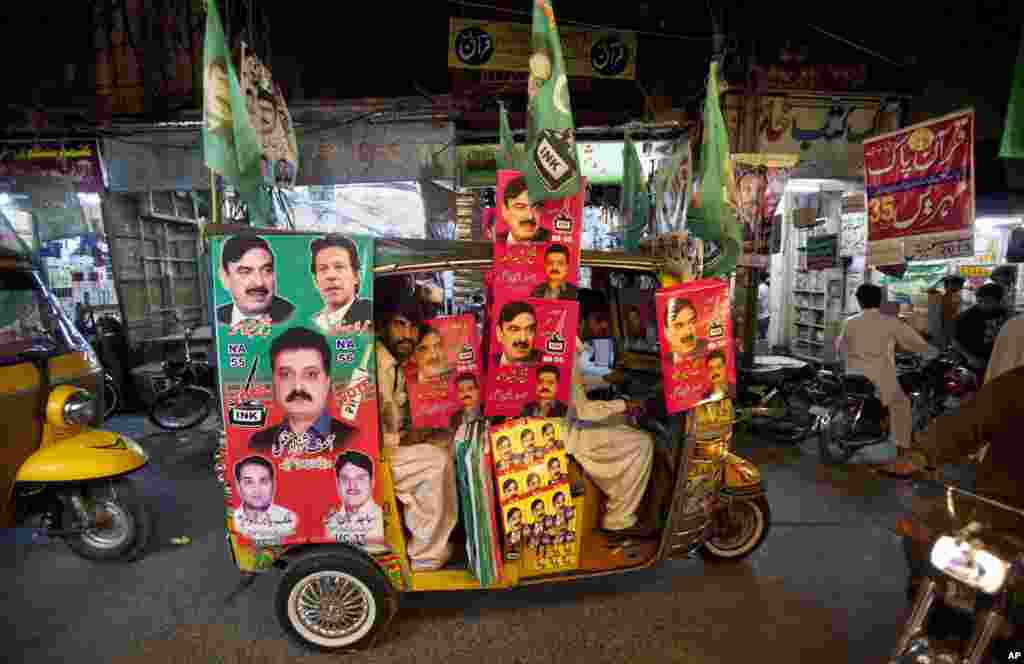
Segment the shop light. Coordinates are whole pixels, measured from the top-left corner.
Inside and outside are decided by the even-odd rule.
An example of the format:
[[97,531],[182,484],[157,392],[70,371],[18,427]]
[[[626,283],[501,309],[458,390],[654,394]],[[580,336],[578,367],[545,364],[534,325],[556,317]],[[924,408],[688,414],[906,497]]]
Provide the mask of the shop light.
[[845,187],[840,181],[828,179],[800,178],[788,180],[785,191],[792,193],[817,193],[824,189],[834,189],[838,190]]
[[10,204],[11,198],[9,194],[5,193],[0,193],[0,206],[6,206]]
[[975,229],[984,232],[988,232],[1000,227],[1012,227],[1020,225],[1024,220],[1020,217],[998,216],[982,216],[975,219]]

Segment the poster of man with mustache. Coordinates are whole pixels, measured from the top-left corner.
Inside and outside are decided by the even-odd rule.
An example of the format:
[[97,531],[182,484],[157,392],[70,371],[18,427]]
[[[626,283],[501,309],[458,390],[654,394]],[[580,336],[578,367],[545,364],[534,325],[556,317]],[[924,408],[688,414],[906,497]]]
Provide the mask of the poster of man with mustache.
[[719,400],[730,397],[735,383],[735,352],[727,281],[716,279],[702,279],[660,290],[655,295],[666,406],[669,414],[685,411],[708,400]]
[[531,204],[523,175],[517,171],[503,170],[498,172],[498,184],[496,198],[497,215],[494,239],[495,265],[491,277],[493,286],[516,297],[532,297],[576,301],[581,247],[583,191],[570,197]]
[[[372,307],[373,238],[289,232],[259,235],[248,229],[229,235],[211,234],[211,257],[217,267],[226,255],[229,278],[214,285],[214,305],[231,319],[241,315],[241,325],[217,325],[215,335],[226,438],[225,464],[231,468],[240,460],[257,455],[271,464],[275,487],[274,502],[294,514],[297,527],[280,544],[340,541],[381,548],[380,536],[387,524],[375,522],[379,513],[368,506],[384,504],[377,481],[379,458],[373,330],[367,325],[321,325],[326,305],[320,287],[326,283],[323,274],[311,278],[306,269],[284,270],[273,262],[310,265],[311,256],[324,257],[326,251],[312,252],[310,248],[339,247],[346,260],[350,300],[366,310]],[[259,549],[259,544],[229,521],[228,528],[234,550]],[[358,517],[341,515],[336,502],[345,481],[343,507],[361,511]],[[253,320],[244,317],[252,310],[246,297],[264,306],[266,313]],[[238,509],[239,489],[228,494],[229,509]],[[288,307],[288,314],[281,317],[279,301]],[[359,462],[337,463],[341,457]]]
[[411,361],[404,366],[414,428],[456,428],[482,417],[481,399],[481,368],[480,347],[474,315],[468,314],[427,320],[420,325]]

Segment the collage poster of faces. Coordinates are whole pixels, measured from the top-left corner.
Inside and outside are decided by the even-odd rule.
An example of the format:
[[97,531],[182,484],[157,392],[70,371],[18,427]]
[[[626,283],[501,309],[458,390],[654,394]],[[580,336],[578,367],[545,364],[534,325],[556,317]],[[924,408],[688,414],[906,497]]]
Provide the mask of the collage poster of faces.
[[669,414],[688,410],[699,404],[733,398],[735,394],[735,363],[731,312],[727,282],[717,279],[703,279],[659,290],[655,296],[666,408]]
[[505,559],[523,558],[527,571],[545,571],[576,568],[578,555],[575,511],[568,478],[568,468],[561,419],[528,418],[511,420],[500,426],[491,428],[490,432],[505,540]]
[[379,458],[372,320],[373,239],[336,235],[246,233],[212,237],[211,258],[216,275],[214,293],[218,366],[227,439],[223,473],[228,487],[228,527],[236,544],[260,549],[285,543],[342,541],[374,551],[386,551],[383,510],[376,480]]
[[413,428],[449,428],[454,432],[463,424],[482,417],[480,345],[474,315],[444,317],[425,321],[412,357],[405,367]]
[[583,192],[568,198],[531,204],[525,178],[517,171],[498,171],[497,210],[494,241],[495,265],[489,277],[491,296],[489,353],[487,367],[488,385],[485,412],[486,416],[564,417],[568,410],[578,317],[577,288],[579,271]]

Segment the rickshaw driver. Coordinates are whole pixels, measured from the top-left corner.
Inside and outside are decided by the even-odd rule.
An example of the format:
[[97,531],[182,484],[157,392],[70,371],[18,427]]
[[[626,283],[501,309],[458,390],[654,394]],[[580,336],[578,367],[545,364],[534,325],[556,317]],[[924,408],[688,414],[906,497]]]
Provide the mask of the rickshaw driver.
[[[607,497],[606,511],[602,521],[602,530],[611,535],[641,537],[653,535],[653,527],[638,523],[636,512],[645,493],[652,470],[654,445],[653,437],[647,432],[628,425],[623,416],[624,411],[641,409],[642,402],[621,400],[602,401],[588,399],[583,379],[584,369],[584,342],[578,338],[575,369],[573,373],[573,399],[569,413],[566,449],[581,465]],[[581,332],[583,337],[594,338],[602,332],[588,322],[601,320],[599,316],[591,316],[592,310],[601,306],[591,298],[584,298],[581,292]]]
[[[377,305],[383,308],[375,349],[378,369],[377,376],[384,448],[391,465],[395,496],[405,507],[405,524],[411,535],[406,547],[413,571],[437,570],[451,557],[452,548],[448,540],[457,522],[458,504],[453,458],[448,449],[450,434],[446,432],[442,441],[430,430],[413,431],[403,366],[413,354],[418,336],[418,325],[423,322],[419,302],[412,296],[405,293]],[[444,442],[444,448],[434,444]]]

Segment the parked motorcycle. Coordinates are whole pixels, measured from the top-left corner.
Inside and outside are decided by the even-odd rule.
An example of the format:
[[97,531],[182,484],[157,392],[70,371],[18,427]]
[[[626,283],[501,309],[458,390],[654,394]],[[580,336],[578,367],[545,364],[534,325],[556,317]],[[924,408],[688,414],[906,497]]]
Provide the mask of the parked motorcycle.
[[806,362],[783,356],[760,356],[755,358],[755,365],[752,369],[737,368],[737,412],[743,415],[751,429],[758,433],[766,434],[778,440],[796,443],[805,439],[814,432],[815,419],[809,408],[816,401],[815,395],[820,391],[816,384],[819,378],[819,372]]
[[125,406],[121,388],[122,381],[115,377],[115,373],[126,358],[114,358],[107,338],[120,334],[120,322],[112,316],[106,315],[96,318],[94,311],[88,303],[83,303],[79,308],[75,323],[76,326],[86,339],[97,355],[103,368],[103,381],[104,403],[103,420],[109,419]]
[[[1021,658],[1018,628],[1024,609],[1020,594],[1024,564],[1024,511],[946,483],[920,478],[912,484],[913,516],[902,518],[897,524],[897,532],[906,538],[912,549],[927,555],[927,560],[911,560],[911,568],[920,566],[912,607],[890,660],[891,664],[926,662],[958,664],[978,664],[989,661],[1005,662]],[[1010,642],[1016,635],[1018,643]]]
[[[846,463],[855,453],[866,447],[886,442],[889,438],[889,423],[888,408],[884,407],[876,394],[876,387],[868,378],[856,375],[847,375],[837,378],[838,390],[826,405],[816,404],[809,409],[816,419],[819,448],[822,460],[828,464]],[[957,355],[948,350],[932,360],[923,361],[916,355],[901,355],[897,357],[897,367],[901,386],[910,399],[913,417],[913,432],[922,432],[931,420],[949,409],[954,408],[977,387],[970,370],[964,370]]]
[[165,360],[162,364],[163,370],[169,381],[168,386],[155,396],[149,415],[152,422],[164,430],[179,431],[193,427],[204,421],[214,410],[218,411],[217,380],[214,369],[209,362],[194,358],[191,351],[192,327],[186,327],[184,333],[184,360]]

